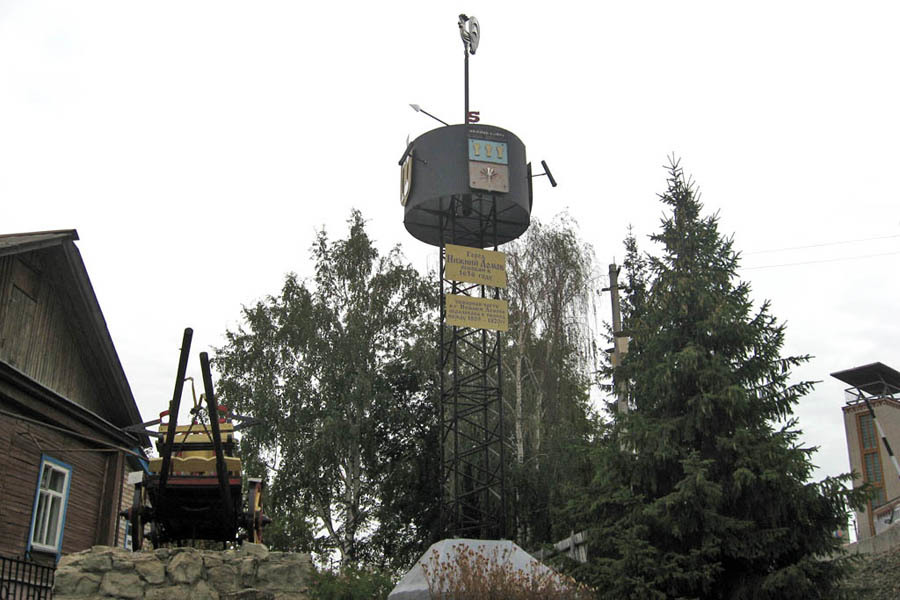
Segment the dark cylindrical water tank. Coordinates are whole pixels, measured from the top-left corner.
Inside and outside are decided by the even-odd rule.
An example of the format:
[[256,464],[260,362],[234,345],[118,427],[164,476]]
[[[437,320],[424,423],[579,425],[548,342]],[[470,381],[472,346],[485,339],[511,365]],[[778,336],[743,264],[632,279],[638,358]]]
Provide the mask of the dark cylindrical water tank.
[[491,125],[471,124],[447,126],[429,131],[415,139],[407,148],[401,194],[405,202],[404,224],[409,233],[423,242],[437,246],[448,243],[477,247],[488,247],[510,241],[520,236],[530,224],[531,190],[524,144],[511,132]]

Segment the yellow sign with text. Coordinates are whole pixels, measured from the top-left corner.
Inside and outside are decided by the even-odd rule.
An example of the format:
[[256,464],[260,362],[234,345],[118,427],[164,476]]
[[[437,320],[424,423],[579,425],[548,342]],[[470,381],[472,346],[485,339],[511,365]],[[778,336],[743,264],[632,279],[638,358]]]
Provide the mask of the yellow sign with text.
[[506,265],[505,253],[458,245],[446,244],[445,269],[445,275],[447,279],[504,288],[507,286]]
[[447,325],[501,331],[508,331],[508,302],[504,300],[472,297],[450,294],[446,294],[445,299]]

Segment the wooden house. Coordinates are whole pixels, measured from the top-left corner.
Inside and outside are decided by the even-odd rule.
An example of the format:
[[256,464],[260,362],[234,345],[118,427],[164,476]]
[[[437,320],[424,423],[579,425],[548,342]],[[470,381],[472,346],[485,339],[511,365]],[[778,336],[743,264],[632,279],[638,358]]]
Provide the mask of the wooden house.
[[79,238],[75,229],[0,236],[0,555],[54,564],[61,554],[83,550],[95,545],[120,545],[126,531],[118,510],[132,501],[125,487],[128,471],[140,468],[141,447],[149,446],[149,439],[140,439],[122,429],[142,420],[75,241]]

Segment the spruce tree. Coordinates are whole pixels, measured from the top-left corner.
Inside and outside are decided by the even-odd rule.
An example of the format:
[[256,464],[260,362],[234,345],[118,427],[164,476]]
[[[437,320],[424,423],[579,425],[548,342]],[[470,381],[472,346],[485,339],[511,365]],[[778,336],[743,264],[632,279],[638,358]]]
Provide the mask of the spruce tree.
[[858,493],[845,489],[846,476],[811,482],[813,448],[802,447],[792,406],[813,387],[810,382],[791,383],[791,369],[808,360],[808,356],[780,356],[786,328],[771,313],[768,301],[754,310],[748,283],[737,280],[739,258],[730,239],[719,233],[717,216],[703,216],[698,194],[674,159],[668,169],[668,190],[660,197],[667,209],[660,231],[650,238],[661,246],[659,256],[640,255],[630,235],[626,265],[632,297],[626,301],[625,327],[632,340],[623,365],[607,372],[626,384],[630,413],[616,416],[608,435],[597,448],[597,478],[579,517],[593,523],[592,560],[581,574],[607,598],[830,598],[843,573],[844,561],[824,560],[840,548],[832,532],[845,523],[848,507],[859,501]]

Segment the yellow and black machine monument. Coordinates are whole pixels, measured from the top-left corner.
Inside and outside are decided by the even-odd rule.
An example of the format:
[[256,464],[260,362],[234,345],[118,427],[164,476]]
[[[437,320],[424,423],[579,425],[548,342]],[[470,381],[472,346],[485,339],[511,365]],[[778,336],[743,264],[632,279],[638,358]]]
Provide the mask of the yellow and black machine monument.
[[141,481],[136,483],[132,507],[122,512],[132,525],[132,549],[141,550],[145,534],[145,525],[149,525],[149,538],[154,547],[191,540],[208,540],[228,544],[246,540],[258,543],[262,541],[262,529],[269,521],[262,511],[263,480],[248,478],[246,502],[242,493],[242,464],[237,454],[235,433],[246,427],[259,424],[257,420],[234,414],[227,407],[216,403],[208,356],[205,352],[200,354],[204,391],[199,400],[194,396],[191,423],[179,426],[177,420],[184,383],[191,379],[185,377],[193,332],[188,327],[184,332],[174,392],[168,410],[163,411],[158,419],[128,428],[155,437],[159,457],[151,459]]

